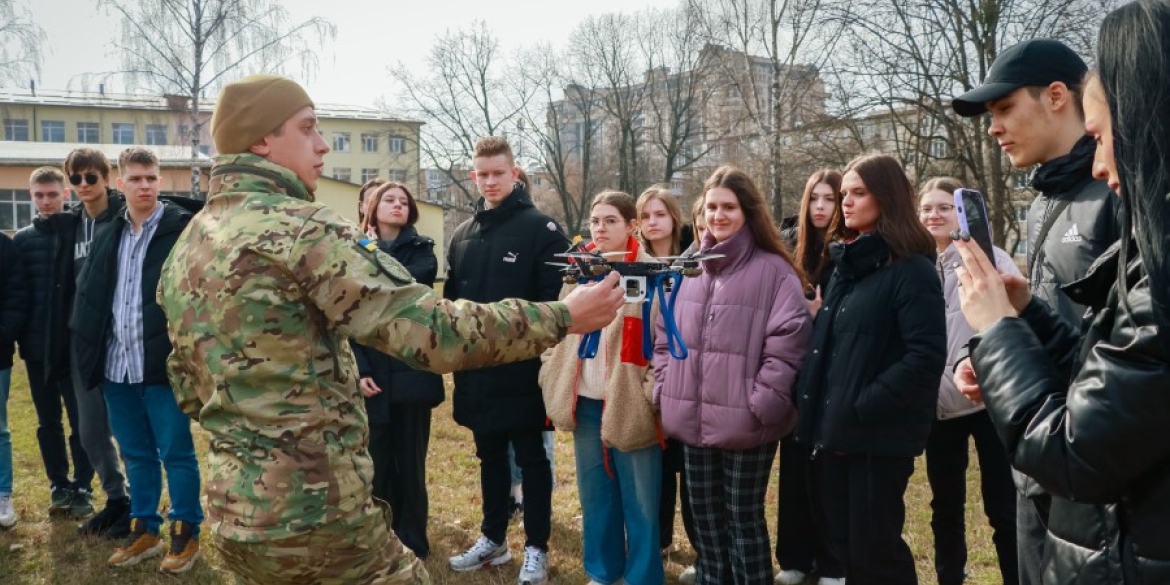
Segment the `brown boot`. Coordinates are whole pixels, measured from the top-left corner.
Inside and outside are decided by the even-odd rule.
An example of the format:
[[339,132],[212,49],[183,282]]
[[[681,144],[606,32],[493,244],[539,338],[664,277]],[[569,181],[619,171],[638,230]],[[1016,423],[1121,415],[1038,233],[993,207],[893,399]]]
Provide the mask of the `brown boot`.
[[193,527],[190,523],[182,521],[174,521],[171,525],[170,534],[171,538],[170,549],[160,565],[160,571],[170,574],[178,574],[190,570],[199,556],[199,543],[198,536],[193,533]]
[[113,567],[122,567],[133,566],[146,559],[154,557],[163,553],[165,546],[158,536],[149,532],[144,521],[135,517],[131,522],[130,533],[127,537],[122,547],[118,548],[108,559],[108,564]]

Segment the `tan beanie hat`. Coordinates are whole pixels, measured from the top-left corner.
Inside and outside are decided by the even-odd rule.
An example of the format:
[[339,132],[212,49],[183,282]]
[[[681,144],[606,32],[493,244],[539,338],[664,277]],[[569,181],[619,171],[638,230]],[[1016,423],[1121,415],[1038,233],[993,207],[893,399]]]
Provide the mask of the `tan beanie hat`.
[[222,90],[211,120],[211,131],[214,144],[219,154],[236,154],[248,152],[250,146],[279,127],[295,113],[306,106],[315,106],[303,88],[296,82],[280,76],[263,74],[248,76],[226,85]]

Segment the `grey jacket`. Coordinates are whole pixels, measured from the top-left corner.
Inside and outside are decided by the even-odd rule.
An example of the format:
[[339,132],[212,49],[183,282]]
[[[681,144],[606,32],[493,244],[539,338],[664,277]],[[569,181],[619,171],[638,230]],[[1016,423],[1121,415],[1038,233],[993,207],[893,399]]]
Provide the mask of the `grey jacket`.
[[[938,398],[937,417],[940,420],[952,419],[984,410],[985,406],[981,403],[975,403],[959,392],[953,381],[955,363],[966,354],[965,347],[972,336],[976,333],[966,320],[961,311],[960,295],[955,267],[956,263],[963,264],[957,249],[953,244],[941,253],[936,263],[936,269],[942,282],[945,306],[947,337],[947,362],[941,378]],[[1005,251],[997,247],[994,250],[997,267],[1008,273],[1020,276],[1021,272],[1010,255]]]

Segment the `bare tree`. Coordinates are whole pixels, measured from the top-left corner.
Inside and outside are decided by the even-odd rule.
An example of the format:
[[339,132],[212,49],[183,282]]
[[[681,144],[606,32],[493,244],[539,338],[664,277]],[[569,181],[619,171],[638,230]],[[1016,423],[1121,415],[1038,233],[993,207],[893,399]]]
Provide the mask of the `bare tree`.
[[427,59],[428,70],[425,75],[416,75],[400,63],[389,72],[403,89],[400,103],[407,112],[426,121],[420,133],[420,150],[434,167],[443,172],[470,204],[478,199],[478,195],[465,180],[475,142],[481,137],[491,135],[508,135],[516,143],[522,136],[520,122],[534,92],[516,66],[501,52],[499,40],[487,29],[486,23],[478,21],[466,28],[448,32],[435,40]]
[[706,41],[699,23],[684,9],[650,10],[639,15],[644,22],[644,31],[638,38],[649,71],[645,83],[645,100],[652,119],[643,138],[659,155],[651,164],[660,165],[658,176],[663,182],[672,183],[677,174],[690,170],[709,153],[712,144],[722,137],[714,135],[717,129],[713,127],[709,136],[703,116],[717,90],[717,64],[707,57],[708,53],[704,51]]
[[[205,120],[200,112],[200,101],[232,76],[252,72],[281,72],[294,63],[306,75],[313,71],[322,40],[335,38],[336,28],[328,20],[316,17],[300,22],[290,22],[287,10],[276,0],[100,0],[100,4],[117,13],[122,18],[115,44],[121,56],[123,71],[130,85],[145,85],[161,92],[184,97],[189,120],[187,127],[193,160],[199,157],[200,133]],[[191,195],[199,197],[200,168],[192,164]]]
[[33,21],[26,8],[17,5],[15,0],[0,0],[0,82],[10,82],[21,85],[32,78],[39,78],[42,55],[41,46],[46,37],[43,29]]
[[961,0],[879,1],[835,7],[831,18],[849,30],[848,42],[842,49],[837,86],[854,88],[857,100],[847,108],[860,115],[848,116],[856,119],[886,119],[889,133],[877,143],[889,146],[906,162],[910,173],[920,179],[930,174],[953,174],[972,186],[981,186],[988,196],[994,237],[1001,245],[1020,236],[1014,217],[1015,194],[1010,180],[1015,173],[987,131],[987,117],[969,119],[956,116],[950,108],[950,99],[980,84],[1000,50],[1023,40],[1040,37],[1060,38],[1084,54],[1104,12],[1102,0],[989,0],[975,4]]
[[[723,94],[740,102],[743,119],[726,121],[743,129],[731,135],[739,136],[749,152],[766,152],[762,165],[763,184],[768,190],[773,213],[778,220],[784,216],[784,194],[783,177],[786,173],[787,147],[783,143],[784,130],[798,127],[822,117],[826,95],[818,73],[828,62],[841,27],[824,19],[829,0],[687,0],[687,9],[693,19],[701,24],[708,42],[720,50],[711,52],[711,57],[723,71],[719,78],[726,85]],[[763,55],[763,62],[752,55]]]
[[646,63],[639,49],[638,40],[643,28],[635,16],[617,13],[589,16],[580,23],[570,36],[571,68],[579,80],[578,85],[591,94],[588,99],[596,99],[602,113],[600,130],[607,150],[616,151],[616,187],[623,191],[634,193],[648,181],[645,156],[643,151],[644,131],[647,125],[646,106],[646,86],[642,76]]
[[567,61],[566,55],[542,44],[527,52],[521,59],[526,65],[523,73],[535,91],[530,107],[524,110],[525,126],[529,129],[527,140],[536,146],[529,154],[548,178],[561,204],[561,213],[555,213],[563,222],[568,233],[574,234],[583,232],[590,197],[599,189],[599,179],[603,179],[605,166],[596,155],[599,148],[599,122],[603,115],[597,94],[579,85],[564,65]]

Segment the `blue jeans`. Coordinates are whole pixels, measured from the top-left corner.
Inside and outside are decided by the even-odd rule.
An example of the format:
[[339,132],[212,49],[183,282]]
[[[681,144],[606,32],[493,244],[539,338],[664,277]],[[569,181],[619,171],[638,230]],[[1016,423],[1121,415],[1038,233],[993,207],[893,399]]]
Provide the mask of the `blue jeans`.
[[11,495],[13,488],[13,461],[11,436],[8,423],[7,407],[11,378],[11,368],[0,370],[0,495]]
[[106,380],[103,389],[110,424],[126,468],[131,498],[131,517],[143,520],[151,533],[158,534],[163,520],[158,510],[162,491],[161,471],[165,468],[171,507],[167,516],[169,520],[189,522],[196,535],[203,518],[200,497],[201,481],[190,428],[190,420],[178,408],[171,388],[166,385],[154,385],[117,383]]
[[[623,452],[603,445],[600,437],[602,401],[578,397],[574,438],[579,496],[583,512],[583,563],[586,574],[596,582],[610,584],[624,578],[628,585],[662,585],[665,579],[659,539],[659,505],[661,493],[662,451],[658,444],[632,452]],[[606,455],[609,461],[608,472],[605,461]]]

